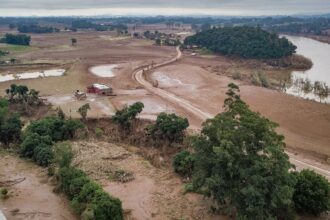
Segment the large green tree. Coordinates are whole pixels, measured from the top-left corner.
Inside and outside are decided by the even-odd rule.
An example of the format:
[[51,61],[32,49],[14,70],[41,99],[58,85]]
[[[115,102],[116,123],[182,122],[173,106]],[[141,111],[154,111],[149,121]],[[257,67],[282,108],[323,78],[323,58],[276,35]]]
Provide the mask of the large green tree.
[[251,111],[246,103],[243,102],[238,94],[239,89],[235,84],[230,84],[227,98],[224,105],[225,111],[210,119],[204,123],[201,135],[196,137],[193,142],[195,150],[195,156],[193,182],[195,188],[203,191],[212,198],[220,205],[224,205],[239,219],[288,219],[288,211],[291,210],[295,179],[288,171],[292,167],[284,150],[283,136],[279,135],[275,132],[276,124],[263,117],[258,113]]

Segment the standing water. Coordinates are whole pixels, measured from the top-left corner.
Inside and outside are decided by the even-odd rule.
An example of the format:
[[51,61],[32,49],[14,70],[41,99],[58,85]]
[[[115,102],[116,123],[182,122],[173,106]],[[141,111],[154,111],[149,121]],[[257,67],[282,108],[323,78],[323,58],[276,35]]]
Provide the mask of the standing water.
[[291,79],[292,79],[292,85],[286,89],[286,93],[308,99],[324,102],[330,103],[330,96],[329,92],[330,84],[330,64],[329,60],[330,54],[330,44],[324,43],[311,39],[303,37],[293,36],[284,36],[287,38],[294,44],[297,46],[297,53],[311,59],[313,63],[313,67],[311,69],[304,71],[293,71]]

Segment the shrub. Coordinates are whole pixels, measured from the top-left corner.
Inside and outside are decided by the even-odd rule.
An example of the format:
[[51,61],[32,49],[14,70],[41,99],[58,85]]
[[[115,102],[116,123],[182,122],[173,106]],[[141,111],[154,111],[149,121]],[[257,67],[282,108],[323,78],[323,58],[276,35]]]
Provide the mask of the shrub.
[[191,176],[193,171],[193,167],[194,159],[192,154],[188,151],[185,150],[178,153],[174,156],[173,163],[174,168],[175,172],[176,172],[181,175],[190,177]]
[[239,71],[235,71],[232,76],[232,78],[236,80],[240,80],[242,77],[241,73]]
[[40,143],[34,150],[34,159],[37,164],[44,167],[48,166],[52,161],[54,158],[54,153],[52,149],[52,146],[48,145],[44,143]]
[[152,125],[148,129],[149,134],[155,139],[160,139],[168,141],[171,143],[174,142],[179,142],[183,140],[184,135],[184,131],[188,128],[189,124],[188,120],[185,118],[180,117],[174,114],[160,113],[157,117],[156,124]]
[[34,150],[38,145],[43,143],[48,145],[52,145],[52,141],[50,136],[40,136],[39,134],[35,133],[27,133],[23,141],[20,146],[20,152],[21,156],[31,158],[34,154]]
[[102,190],[97,190],[96,189],[94,198],[92,202],[92,208],[94,212],[95,218],[95,219],[102,220],[119,220],[123,219],[122,207],[121,202],[119,199],[115,198],[112,197]]
[[298,212],[309,213],[314,215],[318,215],[330,209],[330,184],[326,178],[310,170],[304,170],[296,174],[297,182],[295,186],[295,191],[293,197],[295,208]]
[[8,145],[8,144],[19,140],[21,135],[22,123],[18,115],[14,114],[6,118],[4,122],[1,123],[0,128],[0,141],[6,145]]
[[74,156],[70,143],[64,142],[62,143],[60,143],[55,146],[55,159],[60,168],[67,167],[69,167],[70,166]]
[[89,110],[91,109],[89,103],[87,103],[85,104],[78,109],[77,112],[80,114],[83,121],[86,121],[88,110]]
[[94,197],[96,191],[102,188],[97,184],[93,182],[88,182],[90,183],[85,184],[82,189],[78,196],[76,197],[79,202],[84,203],[88,203],[92,201]]
[[82,176],[72,179],[71,183],[69,187],[69,193],[71,197],[75,197],[78,196],[85,184],[89,183],[90,181],[90,179],[86,176]]
[[86,174],[82,171],[72,167],[64,167],[59,169],[59,176],[62,188],[65,193],[71,198],[74,196],[72,194],[71,196],[70,186],[73,179],[82,177],[86,177]]
[[103,130],[99,128],[95,128],[95,134],[97,138],[98,138],[102,137],[103,133]]
[[8,190],[6,188],[2,187],[0,187],[0,199],[7,199],[8,197]]

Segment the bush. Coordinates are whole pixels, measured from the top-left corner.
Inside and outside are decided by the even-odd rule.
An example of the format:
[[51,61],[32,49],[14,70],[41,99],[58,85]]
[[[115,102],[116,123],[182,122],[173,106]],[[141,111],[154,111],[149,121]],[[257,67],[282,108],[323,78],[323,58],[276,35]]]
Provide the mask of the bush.
[[36,133],[42,136],[46,136],[47,135],[51,137],[53,141],[61,141],[70,139],[74,138],[75,134],[75,132],[79,129],[83,127],[83,125],[80,121],[72,119],[64,120],[58,117],[48,117],[37,121],[32,122],[27,128],[27,132],[32,133]]
[[44,167],[48,166],[53,161],[54,157],[54,153],[52,149],[52,146],[48,145],[44,143],[40,143],[34,150],[34,159],[37,164]]
[[70,167],[72,161],[74,156],[70,143],[64,142],[63,143],[57,144],[55,147],[55,159],[60,168],[66,167]]
[[194,159],[192,154],[188,151],[184,150],[175,155],[173,160],[173,164],[175,172],[183,176],[191,177],[193,170]]
[[295,187],[295,191],[293,197],[295,208],[298,212],[305,213],[309,213],[314,215],[318,215],[330,209],[330,184],[326,178],[310,170],[304,170],[296,174],[297,180]]
[[16,141],[20,140],[22,125],[22,123],[18,115],[14,114],[7,117],[6,117],[4,121],[0,124],[0,141],[6,145],[7,145]]
[[88,182],[90,183],[85,184],[81,190],[81,191],[77,197],[76,196],[78,202],[84,203],[88,203],[92,202],[93,199],[96,191],[101,189],[101,187],[97,184],[93,182]]
[[86,177],[86,174],[82,171],[72,167],[64,167],[59,169],[59,176],[62,188],[65,193],[71,198],[73,198],[73,196],[71,193],[70,189],[71,183],[73,179],[82,177]]
[[94,212],[95,218],[95,219],[100,220],[119,220],[123,219],[123,215],[121,202],[119,199],[115,198],[112,197],[102,190],[97,190],[96,189],[94,198],[92,202],[92,208]]
[[35,133],[27,133],[23,141],[20,146],[20,152],[21,156],[26,157],[32,158],[33,157],[35,148],[40,144],[44,143],[44,144],[48,145],[52,145],[52,141],[50,136],[40,136],[39,134]]
[[152,125],[148,129],[149,134],[155,139],[159,139],[169,141],[170,143],[175,142],[179,142],[183,140],[184,135],[184,131],[188,128],[189,124],[188,120],[185,118],[180,117],[174,114],[160,113],[157,117],[156,124]]
[[69,190],[70,196],[74,198],[74,197],[78,196],[85,184],[90,183],[90,179],[86,176],[81,176],[74,179],[73,178],[69,187]]
[[103,133],[103,130],[99,128],[95,128],[95,134],[97,138],[98,138],[102,137]]

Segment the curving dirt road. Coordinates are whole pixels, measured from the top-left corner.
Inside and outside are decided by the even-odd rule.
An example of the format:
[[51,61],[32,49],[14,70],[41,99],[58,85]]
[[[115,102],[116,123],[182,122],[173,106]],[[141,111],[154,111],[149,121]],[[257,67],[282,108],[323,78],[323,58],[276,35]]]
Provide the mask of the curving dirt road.
[[[182,57],[182,53],[179,47],[177,47],[177,56],[167,61],[158,64],[148,65],[142,66],[133,72],[133,78],[147,90],[152,93],[159,96],[172,103],[181,107],[187,111],[191,113],[198,118],[202,119],[203,121],[209,118],[213,118],[213,115],[207,112],[202,111],[202,110],[195,106],[190,102],[176,95],[162,89],[155,87],[149,82],[145,78],[144,74],[146,70],[151,70],[163,66],[174,63],[175,62]],[[320,164],[316,161],[307,159],[300,156],[296,155],[286,152],[290,158],[290,162],[294,164],[297,170],[307,169],[311,169],[318,173],[323,175],[330,180],[330,173],[329,168],[325,166]]]

